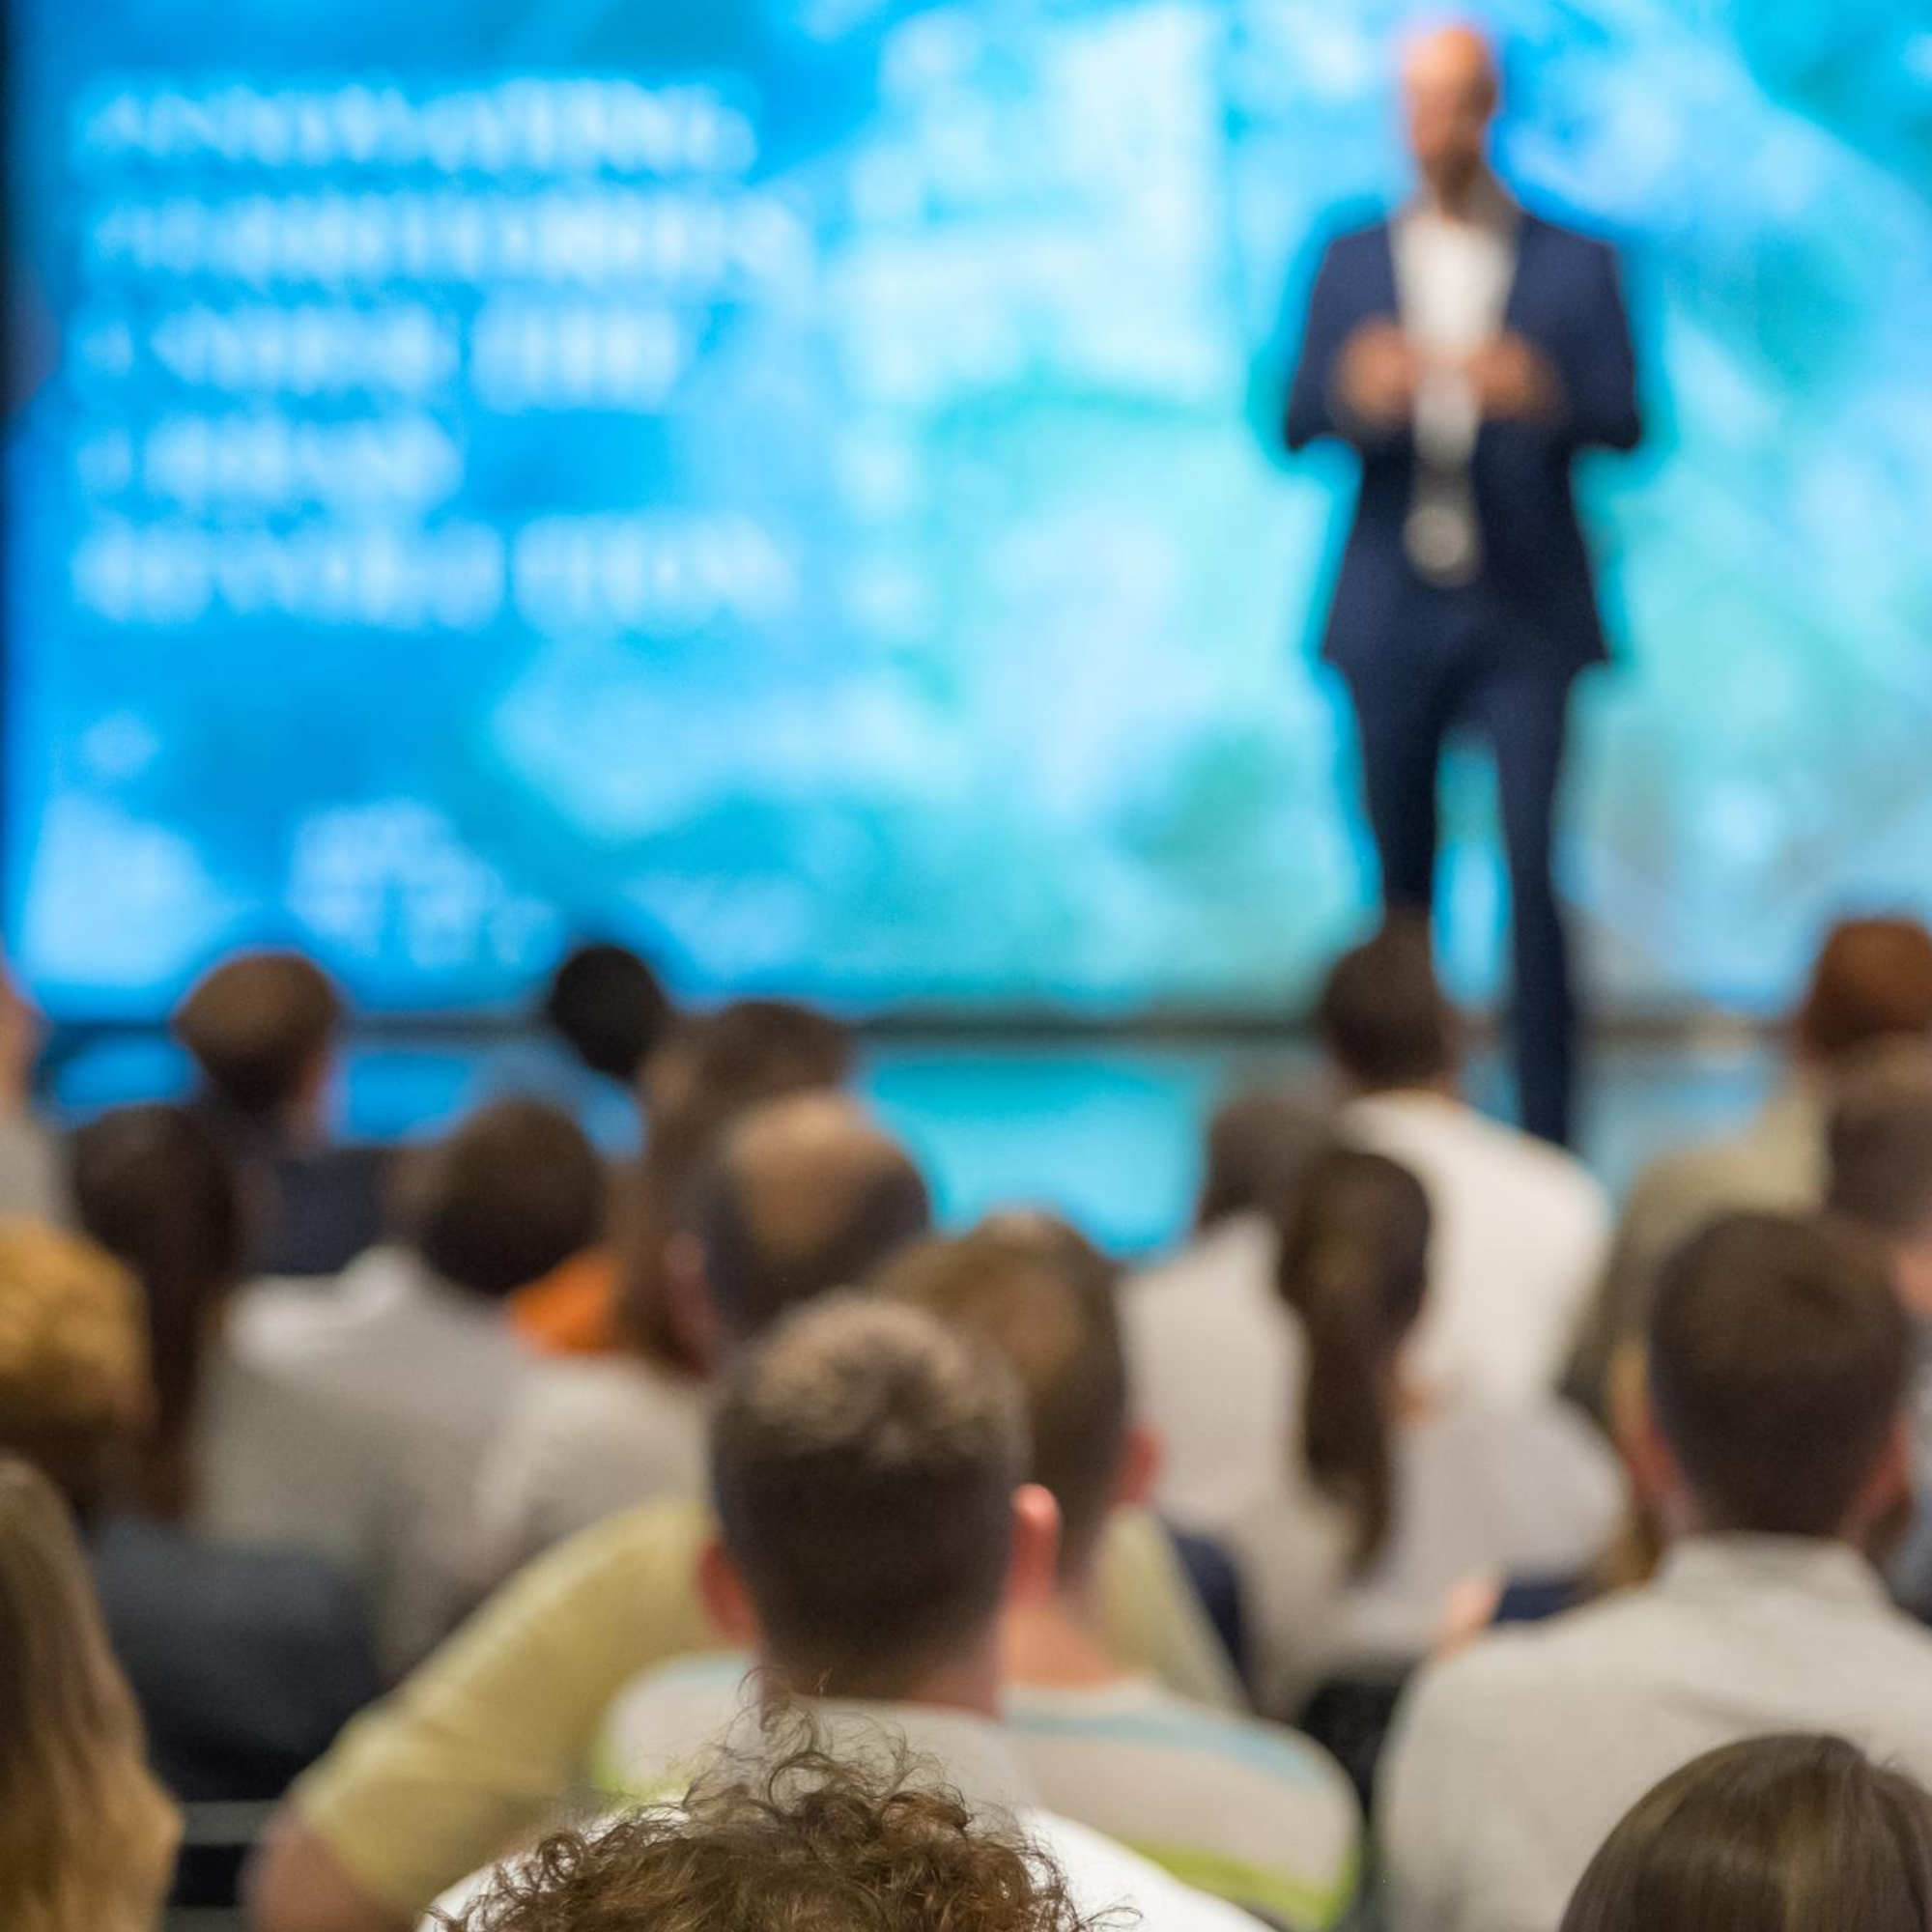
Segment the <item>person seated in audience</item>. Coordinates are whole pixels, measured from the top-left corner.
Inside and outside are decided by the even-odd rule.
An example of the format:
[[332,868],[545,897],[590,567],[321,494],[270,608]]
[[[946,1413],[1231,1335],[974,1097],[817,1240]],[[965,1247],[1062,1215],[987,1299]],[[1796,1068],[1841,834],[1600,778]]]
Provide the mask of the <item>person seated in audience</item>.
[[1288,1927],[1328,1926],[1348,1905],[1358,1862],[1360,1817],[1354,1793],[1333,1759],[1300,1735],[1187,1701],[1114,1658],[1099,1627],[1097,1561],[1106,1523],[1116,1510],[1147,1501],[1161,1454],[1154,1433],[1137,1421],[1116,1303],[1116,1267],[1067,1225],[1038,1215],[1002,1215],[961,1238],[929,1241],[906,1252],[875,1277],[876,1292],[922,1308],[996,1354],[1016,1378],[1028,1410],[1032,1478],[1056,1500],[1062,1526],[1054,1590],[1008,1607],[1004,1647],[1009,1689],[1004,1712],[1047,1804],[1135,1847],[1182,1877]]
[[237,1346],[283,1385],[360,1433],[388,1465],[384,1491],[397,1519],[409,1526],[412,1547],[376,1600],[385,1658],[397,1670],[416,1661],[446,1633],[490,1582],[476,1536],[475,1478],[518,1395],[538,1368],[504,1313],[508,1297],[597,1241],[604,1228],[605,1181],[601,1163],[576,1122],[544,1102],[506,1098],[482,1107],[398,1171],[398,1212],[405,1238],[360,1256],[327,1297],[292,1289],[253,1295],[237,1321]]
[[675,1009],[659,976],[642,956],[623,946],[603,942],[578,945],[561,960],[547,985],[540,1003],[540,1018],[588,1069],[631,1091],[639,1087],[647,1059],[675,1023]]
[[1264,1091],[1240,1094],[1216,1111],[1208,1130],[1205,1177],[1190,1245],[1127,1281],[1122,1293],[1122,1317],[1139,1412],[1160,1436],[1163,1455],[1154,1498],[1170,1520],[1207,1536],[1226,1528],[1257,1492],[1267,1488],[1279,1458],[1283,1414],[1302,1368],[1298,1333],[1276,1293],[1276,1210],[1302,1168],[1329,1141],[1330,1122],[1316,1104],[1291,1092]]
[[335,1143],[330,1116],[344,1007],[339,991],[318,965],[295,952],[256,952],[238,954],[217,965],[191,989],[173,1016],[173,1031],[195,1064],[201,1084],[193,1104],[234,1155],[245,1163],[260,1205],[248,1272],[269,1275],[334,1275],[381,1236],[388,1155],[383,1149]]
[[1871,1049],[1888,1040],[1932,1038],[1932,933],[1914,919],[1873,918],[1845,921],[1833,928],[1821,949],[1804,996],[1791,1019],[1786,1075],[1751,1124],[1739,1133],[1662,1154],[1641,1171],[1623,1208],[1610,1256],[1581,1335],[1568,1384],[1599,1415],[1609,1415],[1608,1377],[1619,1346],[1641,1333],[1660,1266],[1681,1242],[1719,1212],[1751,1208],[1802,1210],[1817,1207],[1826,1181],[1826,1124],[1837,1080]]
[[1819,1932],[1838,1926],[1858,1932],[1932,1932],[1932,1795],[1914,1777],[1876,1763],[1843,1738],[1801,1733],[1752,1739],[1713,1749],[1665,1778],[1626,1815],[1592,1861],[1570,1903],[1559,1932]]
[[[26,1222],[0,1222],[0,1450],[37,1465],[66,1496],[81,1529],[108,1632],[144,1714],[154,1768],[181,1800],[258,1800],[275,1797],[380,1688],[361,1605],[336,1574],[304,1556],[221,1548],[165,1520],[141,1518],[120,1507],[117,1484],[152,1405],[138,1288],[118,1263],[91,1241]],[[0,1754],[13,1720],[0,1721]]]
[[[1003,1605],[1053,1591],[1059,1521],[1051,1497],[1026,1481],[1029,1447],[1021,1395],[1005,1364],[921,1311],[872,1295],[829,1296],[794,1314],[733,1363],[714,1418],[709,1467],[719,1529],[700,1559],[701,1585],[715,1629],[757,1657],[758,1670],[661,1678],[632,1699],[633,1777],[663,1796],[682,1792],[710,1752],[739,1737],[749,1757],[758,1752],[756,1706],[807,1700],[830,1756],[867,1762],[907,1747],[928,1761],[975,1817],[1019,1818],[1025,1833],[1064,1862],[1078,1862],[1094,1839],[1048,1809],[1017,1742],[1001,1725]],[[1192,1892],[1119,1849],[1111,1854],[1119,1899],[1156,1925],[1234,1928],[1248,1922],[1225,1903]]]
[[882,1751],[871,1761],[834,1757],[815,1742],[809,1727],[762,1767],[709,1769],[678,1804],[644,1807],[588,1830],[565,1831],[549,1836],[528,1859],[504,1867],[455,1921],[451,1932],[633,1932],[633,1928],[683,1926],[735,1932],[801,1932],[801,1928],[865,1928],[865,1932],[1099,1932],[1118,1923],[1118,1907],[1132,1881],[1098,1840],[1082,1841],[1078,1855],[1060,1862],[1020,1826],[977,1812],[927,1765]]
[[250,1239],[242,1173],[199,1112],[172,1104],[150,1103],[110,1110],[75,1130],[70,1141],[71,1188],[80,1228],[131,1270],[141,1290],[154,1390],[130,1454],[124,1486],[129,1507],[155,1521],[176,1524],[220,1543],[301,1550],[330,1566],[370,1601],[417,1559],[410,1521],[393,1505],[398,1474],[386,1451],[353,1420],[236,1348],[233,1335]]
[[[633,1273],[650,1282],[648,1302],[639,1289],[639,1336],[666,1337],[672,1347],[644,1347],[606,1361],[547,1364],[529,1378],[509,1410],[497,1448],[483,1465],[478,1494],[480,1532],[494,1577],[500,1579],[554,1544],[654,1496],[692,1497],[702,1493],[711,1382],[730,1339],[717,1319],[721,1296],[749,1332],[783,1305],[858,1280],[880,1255],[923,1232],[930,1217],[924,1183],[895,1143],[841,1096],[825,1089],[814,1103],[751,1118],[714,1173],[703,1172],[704,1138],[678,1155],[691,1174],[664,1213],[633,1233],[663,1252],[634,1262]],[[698,1132],[689,1115],[699,1108],[723,1129],[733,1117],[755,1113],[751,1090],[791,1071],[756,1051],[736,1073],[726,1071],[685,1103],[661,1145]],[[794,1190],[785,1180],[793,1172],[808,1181]]]
[[1263,1709],[1290,1712],[1321,1677],[1339,1669],[1413,1663],[1444,1629],[1457,1588],[1472,1578],[1569,1577],[1585,1568],[1616,1534],[1627,1496],[1612,1452],[1592,1425],[1551,1396],[1509,1402],[1428,1378],[1416,1355],[1436,1286],[1430,1197],[1413,1174],[1384,1155],[1337,1146],[1311,1162],[1284,1207],[1279,1237],[1278,1291],[1303,1337],[1304,1377],[1285,1422],[1277,1486],[1235,1525],[1230,1542],[1244,1582]]
[[1671,1545],[1654,1581],[1537,1626],[1498,1632],[1424,1673],[1406,1702],[1383,1778],[1378,1833],[1397,1932],[1543,1932],[1556,1922],[1592,1855],[1626,1808],[1662,1776],[1710,1747],[1769,1730],[1838,1730],[1920,1777],[1932,1769],[1932,1635],[1892,1606],[1865,1550],[1904,1496],[1908,1463],[1904,1404],[1912,1359],[1908,1322],[1883,1258],[1859,1232],[1802,1217],[1754,1212],[1723,1217],[1693,1237],[1663,1269],[1646,1334],[1650,1418],[1629,1451]]
[[66,1501],[41,1474],[17,1458],[0,1456],[0,1922],[11,1932],[154,1932],[170,1880],[181,1829],[179,1814],[147,1768],[136,1702],[113,1655]]
[[1336,1126],[1340,1138],[1392,1157],[1413,1171],[1429,1193],[1435,1223],[1429,1312],[1410,1354],[1417,1378],[1445,1391],[1510,1402],[1533,1399],[1557,1386],[1583,1309],[1604,1263],[1610,1215],[1604,1191],[1577,1160],[1560,1149],[1483,1116],[1461,1094],[1459,1019],[1437,984],[1426,922],[1398,914],[1377,936],[1341,957],[1318,1001],[1317,1026],[1346,1099]]
[[[718,1648],[694,1579],[714,1520],[701,1502],[667,1500],[625,1512],[555,1548],[518,1576],[391,1697],[351,1728],[326,1762],[291,1795],[254,1865],[249,1893],[259,1932],[400,1932],[443,1889],[512,1845],[592,1776],[598,1732],[617,1692],[656,1663]],[[851,1172],[856,1145],[873,1146],[877,1130],[853,1101],[817,1092],[768,1102],[733,1126],[696,1186],[716,1207],[698,1220],[707,1329],[736,1347],[813,1286],[760,1243],[784,1221],[786,1204],[810,1203]],[[1120,1510],[1104,1531],[1099,1582],[1104,1637],[1114,1656],[1200,1700],[1233,1707],[1240,1694],[1160,1527],[1142,1512]],[[854,1200],[855,1224],[823,1244],[846,1252],[848,1278],[864,1274],[905,1242],[913,1200],[924,1201],[917,1170],[902,1154]]]
[[[847,1026],[808,1007],[776,1000],[747,1000],[670,1022],[645,1058],[637,1086],[649,1129],[642,1156],[616,1195],[616,1222],[611,1246],[580,1259],[514,1298],[511,1316],[527,1341],[549,1354],[638,1359],[671,1381],[702,1376],[704,1366],[678,1325],[666,1255],[685,1189],[696,1164],[728,1122],[762,1100],[797,1092],[844,1087],[852,1071],[856,1043]],[[592,1378],[579,1394],[582,1407],[607,1407],[610,1388]],[[628,1378],[621,1373],[611,1380],[621,1390]]]
[[1826,1208],[1841,1220],[1862,1229],[1884,1247],[1912,1327],[1915,1369],[1910,1402],[1916,1513],[1887,1568],[1898,1599],[1923,1620],[1932,1619],[1932,1043],[1895,1041],[1871,1053],[1839,1082],[1827,1131]]

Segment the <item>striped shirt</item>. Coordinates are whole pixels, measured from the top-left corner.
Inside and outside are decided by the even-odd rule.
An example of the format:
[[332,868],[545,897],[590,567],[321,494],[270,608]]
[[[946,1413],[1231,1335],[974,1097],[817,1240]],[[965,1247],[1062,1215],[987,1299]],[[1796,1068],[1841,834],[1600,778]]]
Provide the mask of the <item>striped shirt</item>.
[[[1015,1687],[1007,1694],[1006,1727],[1043,1806],[1124,1845],[1188,1885],[1236,1903],[1281,1925],[1311,1932],[1335,1924],[1353,1897],[1362,1825],[1354,1792],[1338,1766],[1314,1743],[1285,1728],[1207,1709],[1174,1695],[1151,1680],[1125,1677],[1106,1686],[1071,1690]],[[604,1797],[616,1802],[653,1801],[676,1795],[718,1739],[742,1723],[752,1693],[744,1657],[684,1660],[637,1681],[612,1707],[596,1764]]]

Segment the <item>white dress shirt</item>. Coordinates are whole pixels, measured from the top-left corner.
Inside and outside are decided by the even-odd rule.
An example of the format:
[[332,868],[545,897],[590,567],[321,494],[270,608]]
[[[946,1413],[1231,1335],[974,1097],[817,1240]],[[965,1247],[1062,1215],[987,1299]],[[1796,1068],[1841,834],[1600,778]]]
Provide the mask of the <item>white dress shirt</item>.
[[1456,1590],[1465,1582],[1568,1578],[1586,1569],[1605,1548],[1626,1518],[1627,1491],[1620,1465],[1600,1433],[1578,1411],[1549,1397],[1505,1406],[1479,1400],[1444,1401],[1402,1423],[1395,1441],[1393,1513],[1385,1544],[1366,1573],[1351,1576],[1352,1519],[1300,1476],[1287,1476],[1233,1526],[1227,1541],[1242,1581],[1259,1702],[1270,1712],[1293,1711],[1321,1678],[1346,1667],[1413,1662],[1427,1654],[1442,1635]]
[[545,1549],[624,1510],[666,1496],[701,1496],[706,1489],[710,1389],[697,1378],[674,1375],[634,1356],[542,1361],[526,1379],[483,1465],[477,1489],[478,1533],[486,1569],[493,1577],[505,1577]]
[[[838,1755],[893,1759],[902,1740],[920,1765],[994,1826],[1015,1828],[1050,1855],[1066,1878],[1081,1918],[1091,1922],[1118,1909],[1144,1932],[1254,1932],[1254,1921],[1237,1909],[1181,1885],[1154,1865],[1094,1831],[1044,1809],[1009,1732],[986,1718],[923,1705],[823,1702],[811,1706],[822,1741]],[[732,1677],[720,1688],[669,1684],[655,1710],[642,1712],[661,1776],[634,1767],[634,1777],[675,1801],[696,1772],[715,1762],[722,1747],[755,1762],[758,1751],[757,1715]],[[491,1874],[483,1873],[439,1902],[439,1910],[455,1914],[487,1890]],[[424,1932],[439,1923],[434,1914],[424,1921]]]
[[1300,1391],[1304,1355],[1299,1323],[1280,1300],[1275,1282],[1278,1241],[1269,1220],[1258,1213],[1240,1213],[1220,1222],[1176,1255],[1127,1281],[1119,1302],[1135,1410],[1159,1435],[1162,1450],[1155,1500],[1162,1513],[1186,1529],[1210,1535],[1224,1529],[1277,1482]]
[[1460,1099],[1417,1090],[1372,1095],[1350,1103],[1340,1116],[1339,1130],[1348,1141],[1392,1157],[1411,1170],[1427,1191],[1435,1223],[1428,1304],[1410,1352],[1419,1378],[1449,1394],[1512,1404],[1537,1399],[1559,1383],[1583,1312],[1605,1265],[1611,1213],[1605,1190],[1579,1162],[1562,1150],[1488,1118]]
[[1922,1779],[1932,1781],[1932,1634],[1894,1609],[1871,1567],[1849,1547],[1799,1538],[1697,1538],[1671,1551],[1655,1582],[1542,1625],[1500,1632],[1424,1675],[1405,1705],[1383,1770],[1378,1825],[1395,1932],[1552,1932],[1590,1859],[1629,1807],[1664,1776],[1706,1750],[1756,1735],[1789,1731],[1836,1733]]

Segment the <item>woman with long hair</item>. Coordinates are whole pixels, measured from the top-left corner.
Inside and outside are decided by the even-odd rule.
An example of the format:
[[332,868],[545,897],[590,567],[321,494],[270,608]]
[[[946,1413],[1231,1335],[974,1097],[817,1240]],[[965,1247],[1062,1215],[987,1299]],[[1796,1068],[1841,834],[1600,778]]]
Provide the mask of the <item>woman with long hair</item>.
[[1614,1532],[1623,1514],[1623,1481],[1607,1443],[1553,1399],[1511,1405],[1428,1384],[1413,1368],[1413,1340],[1428,1309],[1433,1220],[1428,1195],[1410,1171],[1380,1154],[1337,1145],[1311,1161],[1280,1209],[1277,1290],[1299,1333],[1303,1370],[1279,1484],[1243,1515],[1231,1539],[1243,1578],[1264,1705],[1285,1712],[1311,1684],[1337,1667],[1406,1665],[1425,1655],[1449,1623],[1459,1587],[1473,1579],[1566,1577],[1587,1567]]
[[1932,1793],[1902,1773],[1879,1767],[1849,1742],[1829,1735],[1791,1734],[1758,1738],[1713,1749],[1673,1774],[1638,1802],[1606,1840],[1574,1893],[1560,1932],[1932,1932]]
[[0,1457],[0,1922],[11,1932],[151,1932],[165,1896],[180,1831],[178,1813],[145,1766],[142,1730],[132,1692],[115,1661],[65,1501],[46,1479],[17,1458]]

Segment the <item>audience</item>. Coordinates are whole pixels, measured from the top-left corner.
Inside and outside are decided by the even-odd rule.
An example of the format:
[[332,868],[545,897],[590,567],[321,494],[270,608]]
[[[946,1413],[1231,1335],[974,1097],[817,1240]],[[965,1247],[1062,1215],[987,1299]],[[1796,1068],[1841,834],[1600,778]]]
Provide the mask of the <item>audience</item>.
[[1337,1128],[1343,1139],[1401,1160],[1428,1189],[1435,1221],[1431,1305],[1413,1350],[1417,1378],[1447,1391],[1516,1403],[1553,1389],[1562,1375],[1586,1300],[1603,1265],[1610,1217],[1604,1191],[1573,1155],[1482,1115],[1461,1095],[1458,1018],[1436,983],[1426,923],[1403,916],[1337,962],[1321,996],[1316,1021],[1346,1098]]
[[808,1727],[801,1743],[756,1771],[735,1773],[728,1763],[703,1776],[680,1803],[640,1809],[588,1831],[565,1832],[549,1838],[527,1860],[504,1868],[450,1925],[454,1932],[633,1932],[647,1926],[740,1932],[1096,1932],[1119,1923],[1111,1864],[1088,1855],[1069,1873],[1016,1826],[975,1813],[963,1798],[910,1756],[879,1764],[834,1756],[814,1745]]
[[1914,920],[1888,918],[1845,921],[1829,933],[1790,1025],[1786,1075],[1752,1124],[1733,1135],[1664,1154],[1642,1170],[1624,1208],[1610,1257],[1581,1337],[1570,1379],[1575,1392],[1601,1414],[1608,1413],[1605,1382],[1620,1344],[1641,1332],[1660,1266],[1681,1242],[1719,1212],[1751,1208],[1801,1210],[1817,1206],[1826,1179],[1826,1123],[1836,1080],[1870,1049],[1890,1038],[1932,1038],[1932,932]]
[[[359,1720],[286,1805],[256,1867],[251,1891],[259,1932],[383,1932],[407,1925],[443,1888],[503,1851],[543,1820],[559,1797],[590,1779],[599,1729],[616,1693],[654,1664],[718,1647],[693,1581],[713,1522],[697,1500],[666,1500],[616,1516],[534,1561],[389,1699]],[[787,1205],[810,1204],[851,1169],[856,1148],[875,1145],[876,1129],[852,1103],[818,1093],[767,1103],[733,1127],[700,1188],[718,1207],[702,1223],[720,1245],[702,1264],[720,1342],[748,1340],[757,1323],[784,1311],[811,1283],[793,1280],[783,1256],[749,1245],[784,1223]],[[1144,1513],[1122,1511],[1108,1526],[1099,1562],[1106,1644],[1122,1661],[1203,1701],[1236,1704],[1239,1694],[1163,1535]],[[902,1155],[882,1185],[860,1196],[863,1223],[827,1238],[857,1275],[902,1243],[904,1219],[877,1208],[920,1183]],[[867,1230],[883,1237],[875,1253],[863,1253]]]
[[[871,1297],[838,1296],[794,1315],[737,1361],[723,1392],[711,1435],[711,1483],[720,1530],[700,1562],[707,1607],[717,1629],[754,1651],[763,1668],[748,1689],[753,1699],[809,1697],[831,1754],[867,1760],[906,1747],[934,1764],[973,1816],[1017,1819],[1086,1894],[1118,1902],[1163,1926],[1234,1927],[1244,1922],[1228,1905],[1186,1890],[1159,1870],[1045,1810],[1022,1754],[1000,1725],[1002,1605],[1052,1590],[1059,1520],[1050,1496],[1026,1483],[1027,1427],[1019,1393],[1004,1365],[916,1310]],[[631,1714],[658,1771],[634,1763],[634,1775],[674,1791],[731,1731],[742,1694],[728,1676],[697,1687],[668,1682]]]
[[[1115,1508],[1144,1499],[1157,1456],[1151,1436],[1132,1423],[1110,1264],[1064,1223],[1009,1215],[958,1239],[926,1241],[888,1264],[875,1281],[880,1294],[923,1308],[1003,1362],[1016,1378],[1027,1413],[1032,1477],[1060,1509],[1061,1538],[1051,1586],[1007,1604],[1003,1624],[1005,1714],[1022,1761],[1047,1805],[1135,1848],[1179,1876],[1291,1927],[1328,1926],[1350,1901],[1361,1825],[1353,1794],[1338,1768],[1304,1738],[1184,1700],[1114,1658],[1102,1632],[1097,1569],[1104,1527]],[[650,1759],[660,1710],[692,1694],[717,1696],[736,1684],[742,1660],[675,1666],[646,1680],[617,1707],[605,1753],[616,1764]],[[841,1546],[864,1525],[833,1526]]]
[[[648,1312],[639,1315],[638,1348],[607,1361],[554,1364],[531,1377],[511,1408],[497,1452],[484,1466],[478,1503],[495,1573],[500,1577],[560,1540],[657,1495],[696,1495],[703,1487],[709,1382],[726,1337],[720,1329],[719,1297],[744,1317],[726,1324],[748,1333],[780,1306],[858,1280],[876,1257],[923,1231],[930,1215],[923,1182],[895,1143],[839,1096],[825,1089],[813,1104],[766,1114],[731,1144],[722,1172],[706,1173],[703,1151],[770,1090],[787,1091],[798,1063],[753,1041],[741,1059],[683,1104],[666,1134],[689,1138],[683,1179],[664,1216],[632,1231],[663,1251],[630,1271],[650,1284]],[[701,1111],[717,1127],[701,1138],[689,1116]],[[714,1037],[733,1025],[722,1016],[703,1025]]]
[[41,1050],[43,1026],[40,1014],[0,966],[0,1217],[27,1217],[54,1224],[67,1219],[67,1204],[58,1141],[38,1115],[34,1102],[33,1083]]
[[1790,1216],[1749,1212],[1717,1220],[1677,1254],[1662,1274],[1647,1332],[1651,1424],[1635,1449],[1639,1481],[1672,1545],[1654,1582],[1535,1628],[1498,1633],[1425,1673],[1407,1702],[1385,1776],[1380,1830],[1398,1932],[1547,1932],[1616,1818],[1658,1778],[1708,1747],[1773,1729],[1838,1731],[1920,1776],[1932,1768],[1932,1635],[1891,1607],[1865,1550],[1904,1495],[1907,1461],[1904,1403],[1912,1362],[1908,1322],[1882,1257],[1856,1232]]
[[199,1069],[200,1087],[194,1105],[233,1155],[246,1164],[260,1206],[250,1272],[296,1276],[334,1274],[381,1236],[386,1157],[380,1149],[336,1144],[332,1138],[333,1085],[344,1009],[340,993],[319,967],[298,953],[264,952],[238,954],[217,965],[193,987],[174,1014],[174,1032]]
[[271,1798],[325,1748],[344,1721],[379,1688],[359,1605],[333,1573],[302,1556],[215,1547],[168,1520],[138,1518],[117,1505],[117,1480],[152,1406],[138,1292],[120,1265],[91,1242],[25,1222],[0,1223],[0,1451],[35,1463],[66,1496],[81,1528],[108,1632],[144,1714],[155,1770],[182,1800]]
[[1210,1535],[1226,1529],[1257,1492],[1267,1488],[1278,1462],[1283,1415],[1302,1371],[1298,1332],[1275,1293],[1275,1209],[1305,1164],[1329,1139],[1330,1125],[1321,1109],[1293,1094],[1266,1091],[1240,1094],[1217,1110],[1208,1128],[1206,1170],[1191,1244],[1124,1285],[1121,1313],[1140,1413],[1160,1436],[1163,1451],[1155,1496],[1164,1513],[1185,1528]]
[[487,1584],[473,1507],[474,1482],[511,1406],[537,1367],[505,1315],[506,1299],[601,1237],[606,1190],[602,1166],[576,1122],[544,1102],[502,1099],[482,1108],[398,1172],[403,1242],[373,1248],[352,1264],[329,1296],[293,1290],[256,1298],[241,1325],[240,1345],[285,1386],[360,1434],[387,1464],[388,1505],[414,1544],[408,1560],[377,1600],[384,1657],[397,1669],[416,1661],[446,1632]]
[[1302,1333],[1305,1364],[1275,1488],[1236,1524],[1233,1544],[1246,1584],[1263,1708],[1286,1711],[1327,1671],[1370,1663],[1406,1664],[1422,1657],[1444,1628],[1455,1590],[1471,1577],[1567,1577],[1584,1568],[1609,1541],[1622,1519],[1625,1493],[1609,1448],[1584,1420],[1548,1395],[1512,1403],[1424,1378],[1413,1355],[1434,1293],[1431,1202],[1417,1179],[1387,1156],[1339,1147],[1315,1158],[1283,1207],[1277,1290]]
[[1669,1776],[1624,1818],[1589,1866],[1562,1922],[1561,1932],[1932,1932],[1932,1796],[1911,1776],[1879,1766],[1841,1738],[1802,1734],[1760,1738],[1714,1749]]
[[21,1461],[0,1456],[0,1922],[11,1932],[154,1932],[170,1878],[180,1831],[178,1814],[146,1767],[136,1703],[113,1656],[64,1500],[48,1482]]

